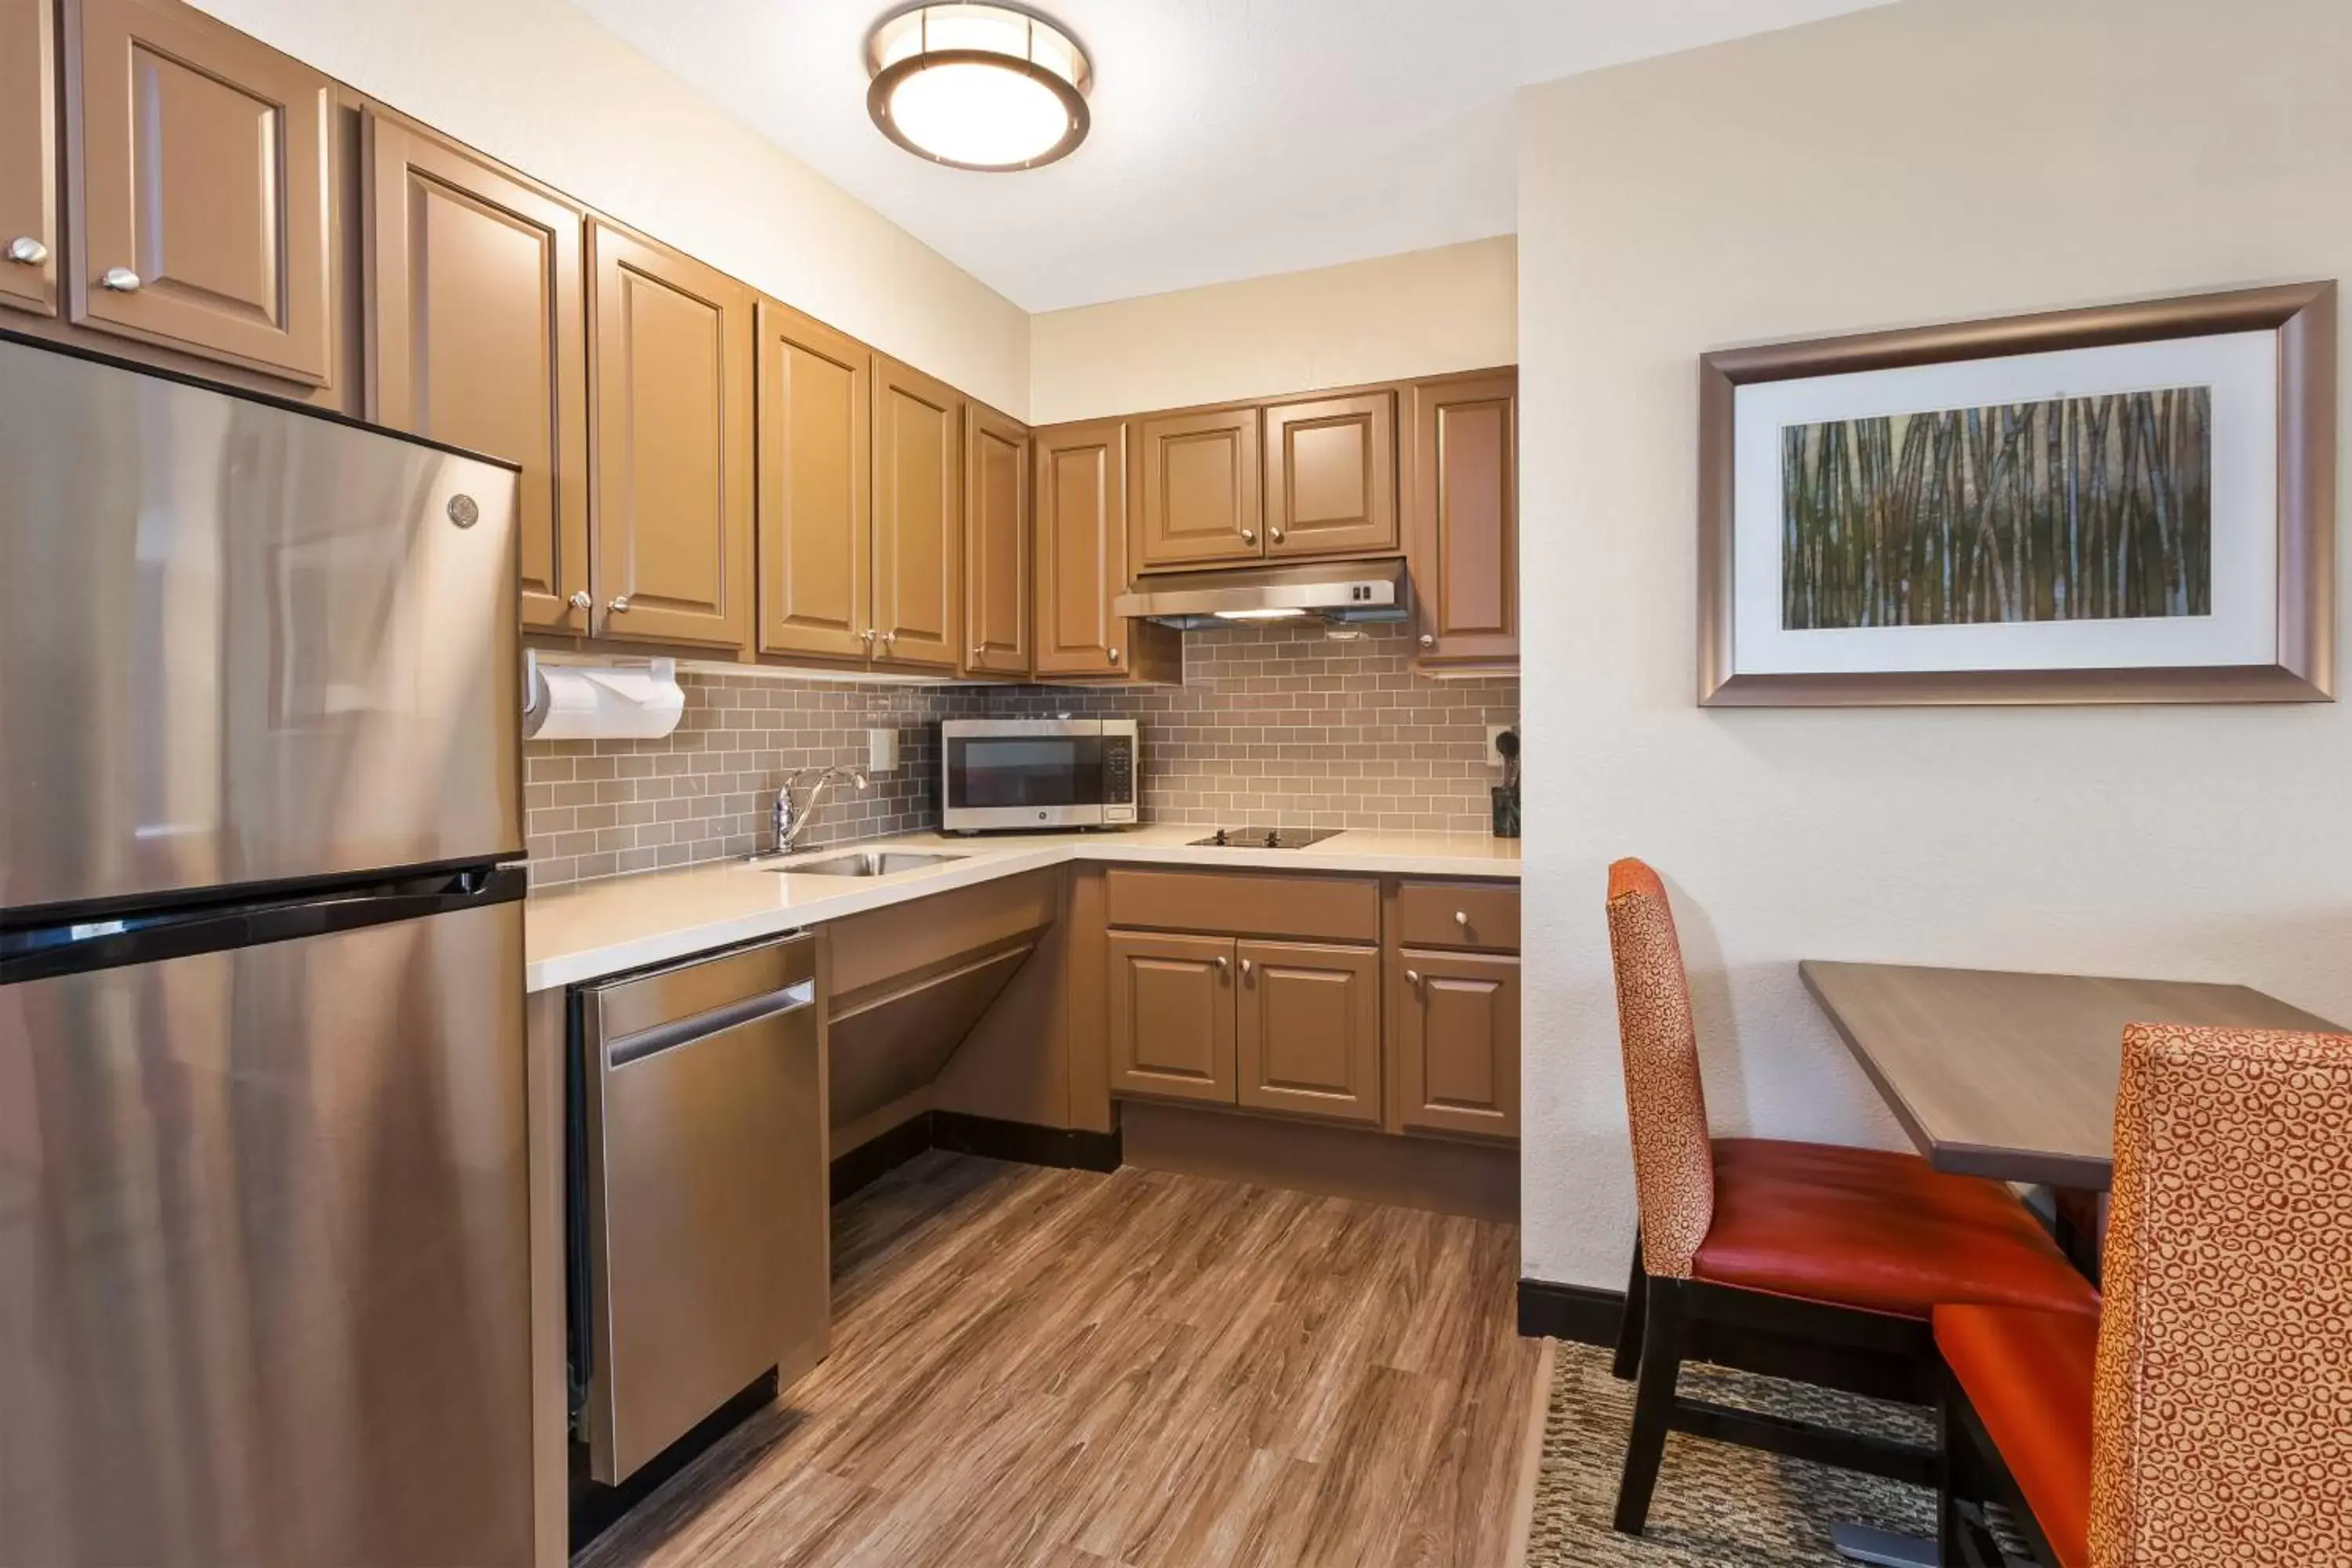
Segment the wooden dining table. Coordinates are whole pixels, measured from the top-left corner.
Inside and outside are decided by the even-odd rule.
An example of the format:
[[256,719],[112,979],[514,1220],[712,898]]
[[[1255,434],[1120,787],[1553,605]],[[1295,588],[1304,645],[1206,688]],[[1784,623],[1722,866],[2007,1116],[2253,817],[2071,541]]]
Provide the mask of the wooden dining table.
[[2105,1191],[2112,1177],[2112,1131],[2125,1026],[2142,1022],[2336,1032],[2336,1025],[2244,985],[1806,960],[1800,976],[1920,1151],[1936,1169],[2080,1193]]
[[[2085,1274],[2098,1276],[2102,1195],[2112,1182],[2112,1130],[2126,1025],[2150,1022],[2335,1032],[2335,1024],[2243,985],[1807,960],[1800,963],[1801,977],[1921,1152],[1938,1170],[2053,1189],[2057,1239]],[[1937,1543],[1849,1521],[1832,1529],[1836,1552],[1850,1561],[1888,1568],[1931,1568],[1939,1562]]]

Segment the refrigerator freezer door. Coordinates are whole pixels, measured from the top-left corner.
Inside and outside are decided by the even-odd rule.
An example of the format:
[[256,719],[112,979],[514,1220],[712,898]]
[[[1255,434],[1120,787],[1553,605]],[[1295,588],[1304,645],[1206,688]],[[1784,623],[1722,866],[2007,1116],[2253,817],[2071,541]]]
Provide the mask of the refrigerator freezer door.
[[151,898],[204,889],[468,861],[520,853],[519,647],[513,471],[364,428],[0,339],[0,910]]
[[531,1557],[530,1380],[520,901],[326,935],[0,986],[0,1563],[52,1565],[153,1563],[527,1568]]

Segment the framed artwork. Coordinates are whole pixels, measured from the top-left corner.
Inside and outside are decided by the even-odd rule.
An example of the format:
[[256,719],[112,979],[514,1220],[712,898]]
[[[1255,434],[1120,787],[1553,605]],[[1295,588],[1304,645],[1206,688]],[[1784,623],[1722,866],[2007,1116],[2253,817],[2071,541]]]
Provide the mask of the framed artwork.
[[1717,353],[1701,360],[1699,700],[1706,706],[2300,701],[2333,700],[2336,286],[2328,281]]

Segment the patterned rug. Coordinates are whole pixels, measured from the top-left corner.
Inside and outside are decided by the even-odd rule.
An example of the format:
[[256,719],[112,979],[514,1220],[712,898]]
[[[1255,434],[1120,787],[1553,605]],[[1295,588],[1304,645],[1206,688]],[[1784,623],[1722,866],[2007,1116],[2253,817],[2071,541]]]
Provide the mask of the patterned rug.
[[[1613,1378],[1605,1349],[1559,1343],[1526,1561],[1528,1568],[1777,1568],[1841,1563],[1831,1546],[1831,1526],[1849,1521],[1916,1535],[1933,1534],[1935,1495],[1924,1489],[1678,1434],[1670,1435],[1645,1533],[1639,1539],[1618,1535],[1611,1527],[1634,1386]],[[1691,1366],[1682,1375],[1685,1394],[1925,1444],[1935,1438],[1930,1412],[1708,1367]]]

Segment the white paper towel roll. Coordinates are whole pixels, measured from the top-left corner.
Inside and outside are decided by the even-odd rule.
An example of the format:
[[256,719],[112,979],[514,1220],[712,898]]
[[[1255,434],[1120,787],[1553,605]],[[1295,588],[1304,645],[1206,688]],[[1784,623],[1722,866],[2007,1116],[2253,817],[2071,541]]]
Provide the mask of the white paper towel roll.
[[683,711],[683,692],[667,666],[658,670],[631,668],[575,668],[541,665],[538,670],[533,704],[525,720],[525,738],[542,740],[602,739],[653,739],[668,735],[677,728]]

